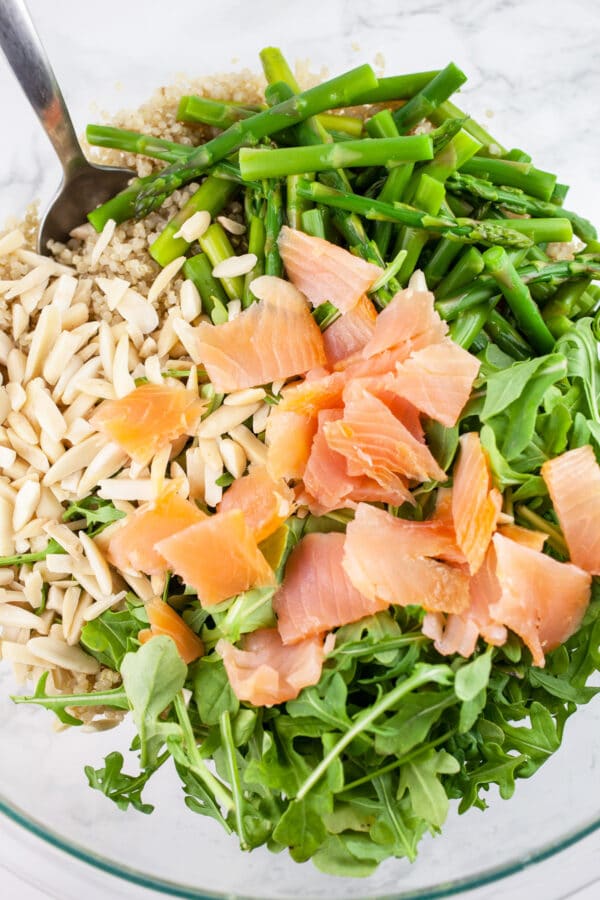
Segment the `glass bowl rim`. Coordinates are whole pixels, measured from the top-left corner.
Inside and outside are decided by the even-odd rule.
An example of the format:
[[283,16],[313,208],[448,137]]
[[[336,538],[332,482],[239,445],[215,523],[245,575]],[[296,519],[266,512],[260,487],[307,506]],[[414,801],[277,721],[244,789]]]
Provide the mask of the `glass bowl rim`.
[[[156,876],[151,876],[128,866],[114,862],[61,835],[43,824],[0,795],[0,810],[12,823],[25,829],[30,834],[81,862],[88,864],[100,871],[134,885],[156,891],[166,896],[197,900],[259,900],[258,896],[216,892],[181,884]],[[492,884],[550,858],[575,844],[586,837],[600,830],[600,812],[589,821],[558,838],[520,856],[515,856],[499,866],[489,867],[477,873],[448,882],[441,882],[431,887],[414,889],[400,894],[385,894],[377,900],[439,900],[469,890]]]

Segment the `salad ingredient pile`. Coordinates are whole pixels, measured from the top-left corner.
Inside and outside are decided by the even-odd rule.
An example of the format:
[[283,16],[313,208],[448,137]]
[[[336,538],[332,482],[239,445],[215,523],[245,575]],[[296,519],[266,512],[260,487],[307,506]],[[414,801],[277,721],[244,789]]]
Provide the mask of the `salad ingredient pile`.
[[449,99],[466,79],[459,68],[377,79],[367,64],[303,91],[279,49],[261,51],[266,87],[233,78],[176,98],[122,123],[148,129],[90,124],[86,136],[104,161],[137,166],[138,177],[45,258],[33,254],[34,218],[0,236],[0,291],[6,328],[0,343],[0,542],[0,649],[21,682],[37,680],[34,690],[13,699],[53,710],[64,725],[106,727],[130,714],[137,728],[135,773],[117,749],[85,773],[90,785],[124,809],[152,812],[142,790],[162,764],[175,765],[189,810],[213,818],[247,850],[263,845],[335,875],[367,876],[387,857],[414,859],[423,834],[440,832],[453,800],[461,813],[486,806],[486,792],[494,785],[505,799],[559,747],[568,717],[598,692],[588,682],[600,666],[600,361],[600,245],[593,225],[564,206],[569,189],[520,150],[508,150]]

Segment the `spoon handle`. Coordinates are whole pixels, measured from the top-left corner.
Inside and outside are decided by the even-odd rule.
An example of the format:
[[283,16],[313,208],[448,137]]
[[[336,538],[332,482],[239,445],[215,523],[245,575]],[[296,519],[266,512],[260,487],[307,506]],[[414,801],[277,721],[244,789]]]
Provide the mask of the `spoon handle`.
[[86,162],[77,138],[61,92],[43,46],[33,24],[24,0],[0,0],[0,45],[20,85],[37,115],[57,154],[67,178]]

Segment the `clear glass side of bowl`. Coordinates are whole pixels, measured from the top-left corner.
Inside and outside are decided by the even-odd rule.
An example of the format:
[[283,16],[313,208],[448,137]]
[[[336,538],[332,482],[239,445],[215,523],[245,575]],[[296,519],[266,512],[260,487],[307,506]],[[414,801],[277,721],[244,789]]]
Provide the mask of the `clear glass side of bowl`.
[[[600,94],[600,70],[593,63],[593,44],[584,40],[597,15],[592,0],[579,2],[577,24],[565,18],[560,4],[546,10],[542,19],[533,11],[537,4],[521,5],[518,20],[498,3],[474,5],[468,0],[430,9],[413,0],[398,5],[390,0],[377,0],[366,8],[359,0],[305,1],[301,8],[267,0],[244,4],[230,0],[211,5],[174,2],[170,15],[141,14],[139,5],[105,0],[101,7],[63,0],[58,18],[53,4],[30,0],[30,7],[63,86],[78,129],[103,117],[99,110],[113,111],[145,101],[155,87],[172,82],[177,72],[200,75],[248,66],[256,72],[258,50],[265,44],[281,45],[290,59],[310,59],[316,72],[324,65],[332,72],[366,61],[379,65],[384,57],[387,74],[439,67],[453,57],[471,76],[459,102],[507,142],[526,146],[540,167],[554,171],[572,184],[568,205],[591,218],[600,206],[600,166],[596,141],[589,130],[588,97]],[[297,866],[285,856],[259,851],[246,855],[210,821],[189,813],[174,775],[165,770],[148,790],[148,800],[157,804],[153,816],[120,811],[87,787],[83,765],[101,766],[103,756],[115,748],[126,752],[131,734],[127,727],[94,736],[77,729],[56,735],[44,711],[13,706],[8,699],[13,684],[7,667],[0,663],[0,809],[35,834],[75,856],[123,878],[174,896],[258,898],[377,898],[440,897],[496,879],[559,850],[599,827],[600,706],[596,700],[569,720],[561,750],[530,780],[519,782],[510,802],[492,795],[487,812],[472,811],[459,818],[453,810],[441,836],[424,840],[417,864],[392,860],[366,881],[351,881],[323,876],[309,865]],[[50,197],[59,176],[46,141],[0,60],[0,90],[11,124],[0,148],[0,160],[12,176],[0,185],[0,216],[18,213],[36,195]]]

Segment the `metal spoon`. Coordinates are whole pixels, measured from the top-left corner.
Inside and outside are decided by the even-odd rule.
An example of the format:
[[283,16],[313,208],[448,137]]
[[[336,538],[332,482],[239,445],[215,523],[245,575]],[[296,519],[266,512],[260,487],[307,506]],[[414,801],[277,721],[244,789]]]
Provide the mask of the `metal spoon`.
[[23,0],[0,0],[0,45],[18,81],[39,119],[55,150],[63,169],[62,184],[41,222],[38,237],[38,249],[40,253],[48,253],[48,240],[64,241],[73,228],[85,222],[86,214],[124,188],[135,173],[122,168],[94,166],[86,160],[77,138],[61,92],[46,54]]

